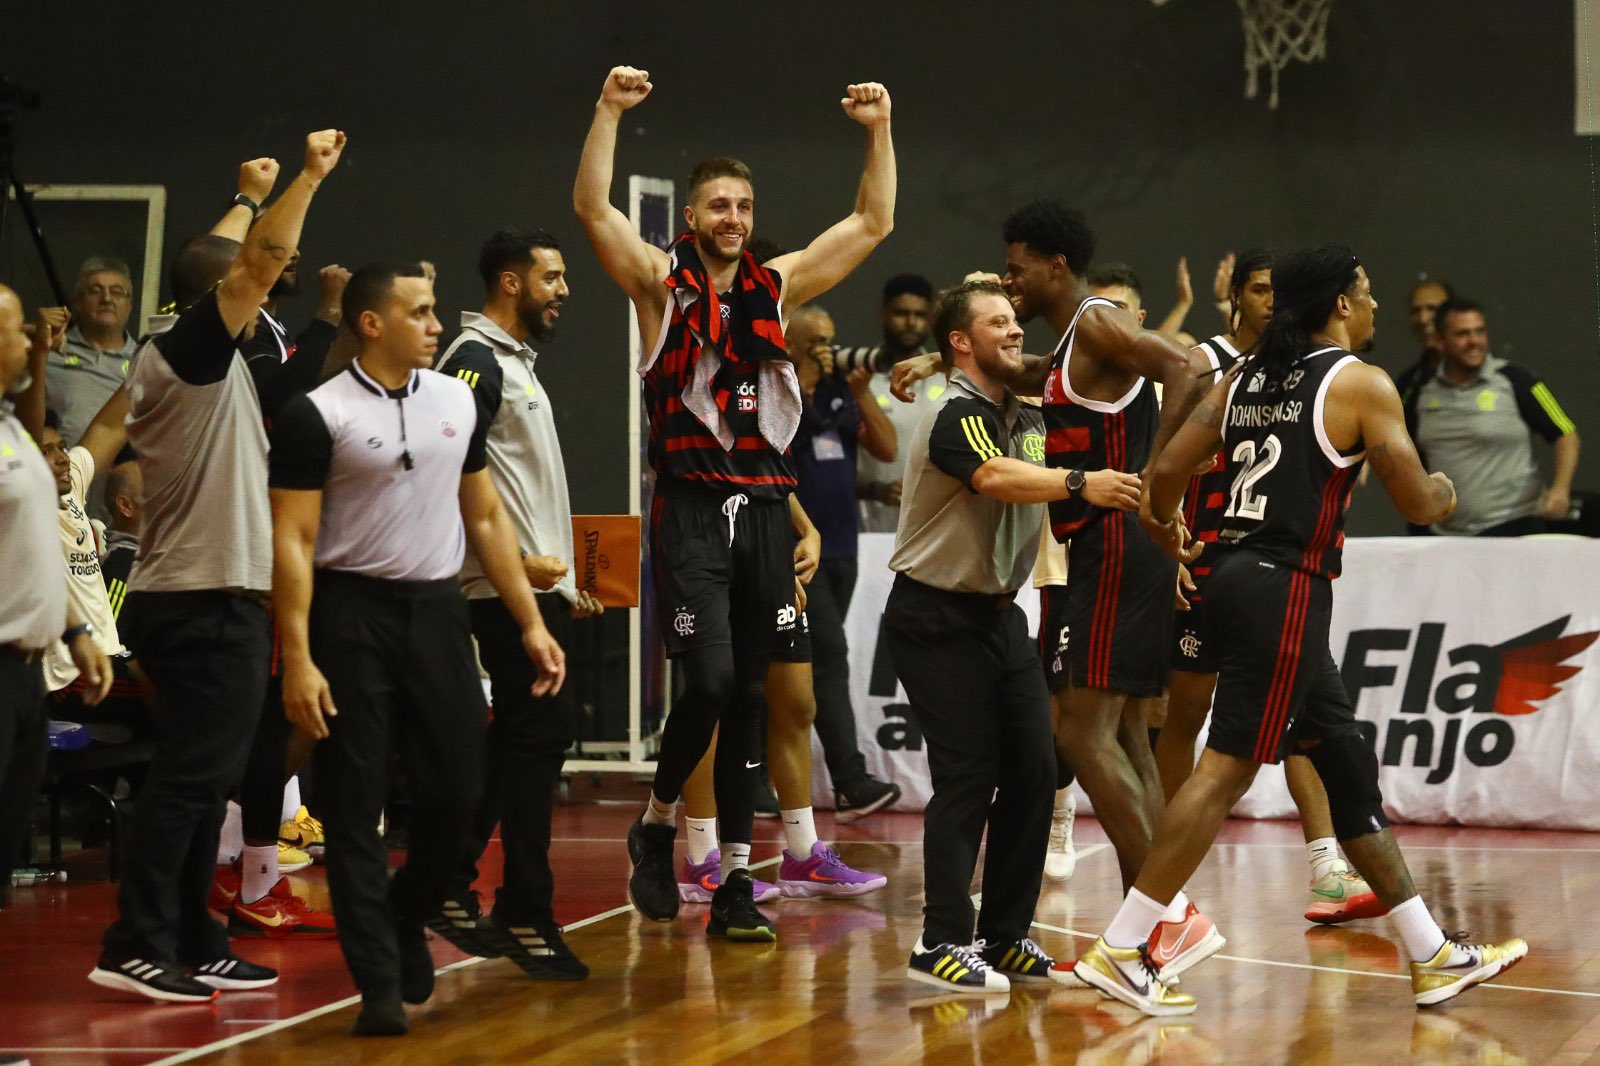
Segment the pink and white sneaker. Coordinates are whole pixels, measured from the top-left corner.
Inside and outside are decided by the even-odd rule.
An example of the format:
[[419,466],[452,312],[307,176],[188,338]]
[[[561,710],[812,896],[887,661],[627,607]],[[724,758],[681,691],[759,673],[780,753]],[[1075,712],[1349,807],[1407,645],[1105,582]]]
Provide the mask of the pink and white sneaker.
[[787,898],[839,898],[860,896],[884,887],[888,881],[884,875],[854,870],[843,863],[835,849],[817,841],[812,847],[810,856],[802,861],[785,848],[779,870],[778,888]]
[[1195,905],[1190,901],[1183,920],[1178,922],[1159,921],[1149,937],[1148,948],[1149,957],[1159,972],[1160,980],[1174,986],[1183,972],[1221,950],[1227,942],[1211,920],[1199,912]]
[[[680,869],[678,884],[680,902],[687,903],[710,903],[715,892],[721,883],[720,860],[720,849],[712,849],[702,863],[691,865],[686,856]],[[756,879],[754,883],[754,902],[759,904],[771,901],[779,897],[779,888],[775,885]]]

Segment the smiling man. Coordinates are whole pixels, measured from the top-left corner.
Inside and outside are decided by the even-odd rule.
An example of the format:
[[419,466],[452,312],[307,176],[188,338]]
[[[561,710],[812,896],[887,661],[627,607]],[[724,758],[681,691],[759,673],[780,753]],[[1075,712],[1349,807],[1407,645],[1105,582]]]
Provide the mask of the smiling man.
[[[925,922],[908,964],[908,978],[954,992],[991,993],[1009,989],[1010,980],[1047,981],[1052,960],[1028,936],[1043,873],[1055,775],[1050,697],[1036,647],[1014,595],[1031,574],[1045,503],[1081,495],[1093,505],[1128,512],[1138,508],[1139,480],[1132,474],[1108,469],[1074,477],[1045,466],[1045,427],[1040,409],[1020,402],[1005,384],[1022,369],[1022,330],[1005,291],[992,281],[974,280],[941,294],[935,308],[933,333],[952,384],[910,438],[899,532],[890,565],[897,573],[883,619],[887,646],[927,745],[933,792],[925,813]],[[986,825],[988,840],[976,945],[970,885]]]

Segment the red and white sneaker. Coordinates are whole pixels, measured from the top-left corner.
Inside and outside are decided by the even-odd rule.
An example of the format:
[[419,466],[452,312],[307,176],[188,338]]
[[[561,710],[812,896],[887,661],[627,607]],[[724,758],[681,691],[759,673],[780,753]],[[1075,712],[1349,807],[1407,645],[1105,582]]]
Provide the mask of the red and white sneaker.
[[331,939],[337,936],[335,921],[330,913],[316,910],[291,892],[286,879],[280,878],[268,895],[252,904],[247,904],[237,897],[229,913],[229,936],[263,936],[276,939]]
[[1077,974],[1076,970],[1077,960],[1062,960],[1054,963],[1048,970],[1048,975],[1051,980],[1065,987],[1075,989],[1089,989],[1094,987]]
[[1159,921],[1149,937],[1149,957],[1159,971],[1161,981],[1169,985],[1175,984],[1182,973],[1219,951],[1227,943],[1211,920],[1200,913],[1195,905],[1190,901],[1183,920],[1178,922]]
[[225,916],[231,911],[234,901],[240,890],[242,882],[242,874],[237,865],[217,865],[215,872],[213,884],[208,895],[208,908]]

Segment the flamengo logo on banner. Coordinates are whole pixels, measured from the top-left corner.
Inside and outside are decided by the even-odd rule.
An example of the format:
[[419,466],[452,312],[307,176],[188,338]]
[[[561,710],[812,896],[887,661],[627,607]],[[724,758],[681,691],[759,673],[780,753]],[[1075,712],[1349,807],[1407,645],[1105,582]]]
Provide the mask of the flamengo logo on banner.
[[[1430,768],[1425,782],[1438,785],[1448,779],[1456,767],[1458,752],[1473,766],[1495,767],[1510,757],[1516,738],[1511,719],[1535,713],[1585,666],[1570,661],[1600,638],[1600,632],[1565,634],[1571,615],[1564,616],[1496,645],[1466,644],[1451,649],[1443,656],[1450,666],[1468,667],[1436,682],[1446,624],[1428,621],[1413,629],[1363,629],[1350,631],[1340,669],[1350,700],[1358,702],[1362,689],[1394,687],[1399,682],[1400,665],[1372,661],[1374,653],[1411,651],[1397,714],[1382,724],[1382,738],[1377,723],[1360,723],[1382,766],[1402,766],[1408,742],[1412,743],[1410,766]],[[1441,723],[1434,711],[1447,716]]]

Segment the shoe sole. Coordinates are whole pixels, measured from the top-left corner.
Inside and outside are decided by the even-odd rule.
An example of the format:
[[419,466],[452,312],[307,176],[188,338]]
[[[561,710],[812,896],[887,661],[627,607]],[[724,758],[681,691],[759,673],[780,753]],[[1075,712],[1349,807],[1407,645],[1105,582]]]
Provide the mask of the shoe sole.
[[749,929],[727,928],[715,930],[708,924],[706,936],[719,938],[741,943],[775,943],[778,938],[775,930],[766,928],[753,928]]
[[302,871],[310,867],[313,863],[309,861],[304,863],[279,863],[278,870],[281,876]]
[[1065,872],[1057,873],[1050,870],[1047,863],[1045,871],[1045,878],[1050,881],[1058,883],[1063,883],[1069,880],[1075,871],[1076,859],[1075,851],[1070,857],[1069,864]]
[[[707,904],[711,902],[715,890],[707,890],[700,886],[679,882],[679,895],[680,903],[687,904]],[[782,898],[782,893],[775,885],[768,889],[754,895],[754,902],[758,904],[768,903]]]
[[212,988],[221,991],[246,991],[269,987],[278,983],[279,977],[275,975],[268,979],[240,979],[223,977],[203,976],[195,976],[195,980]]
[[1159,969],[1159,977],[1169,985],[1175,983],[1179,976],[1218,952],[1226,945],[1226,940],[1214,927],[1201,941],[1182,952],[1171,961]]
[[198,1004],[212,1002],[220,994],[214,989],[204,996],[163,991],[144,984],[125,975],[112,971],[107,971],[98,967],[87,976],[90,981],[105,988],[137,994],[156,1001],[181,1004]]
[[1082,973],[1078,973],[1078,978],[1106,998],[1111,998],[1130,1006],[1151,1017],[1168,1017],[1188,1015],[1194,1013],[1197,1005],[1177,1006],[1164,1006],[1140,996],[1091,967]]
[[1488,966],[1482,967],[1456,982],[1415,996],[1417,1006],[1433,1006],[1444,1002],[1512,968],[1526,956],[1526,952],[1500,960]]
[[831,898],[849,898],[858,897],[882,889],[887,883],[887,877],[878,877],[869,882],[854,884],[779,880],[776,884],[781,895],[787,898],[806,899]]
[[1383,917],[1388,914],[1389,909],[1385,907],[1374,893],[1369,892],[1337,902],[1314,902],[1307,909],[1304,916],[1307,921],[1322,925],[1336,925],[1350,921]]
[[670,914],[659,916],[653,915],[640,905],[635,895],[630,881],[627,893],[629,902],[636,912],[648,920],[663,924],[675,921],[678,915],[676,907]]
[[865,806],[857,808],[849,808],[843,811],[836,811],[836,824],[848,824],[866,817],[894,803],[901,797],[902,793],[898,792],[889,792]]
[[965,986],[947,981],[907,965],[906,972],[908,979],[938,988],[947,993],[984,996],[1003,994],[1010,991],[1009,980],[1005,986],[993,987],[970,985]]
[[241,922],[230,922],[228,926],[228,936],[236,937],[261,938],[275,940],[329,940],[336,939],[338,935],[337,930],[312,930],[301,927],[285,930],[284,926],[265,927],[245,921]]
[[1070,969],[1061,969],[1051,968],[1047,974],[1047,979],[1063,987],[1071,989],[1085,989],[1094,990],[1095,986],[1091,985],[1078,976],[1075,967]]

